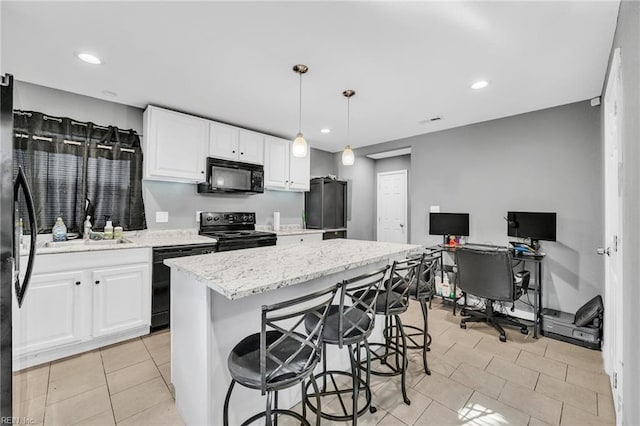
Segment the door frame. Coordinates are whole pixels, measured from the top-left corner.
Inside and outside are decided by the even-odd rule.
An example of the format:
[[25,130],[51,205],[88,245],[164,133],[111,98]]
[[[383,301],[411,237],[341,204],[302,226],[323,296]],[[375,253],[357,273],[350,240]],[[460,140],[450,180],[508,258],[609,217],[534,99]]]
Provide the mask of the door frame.
[[376,241],[379,241],[380,210],[380,177],[385,175],[402,174],[404,178],[404,226],[405,230],[404,237],[404,244],[408,243],[408,231],[409,229],[407,221],[408,217],[408,176],[407,169],[402,169],[400,170],[391,171],[385,172],[378,172],[376,179]]
[[[604,241],[605,247],[613,251],[615,257],[606,256],[604,260],[605,283],[604,338],[603,354],[605,370],[610,376],[617,424],[621,424],[623,400],[622,386],[623,382],[623,330],[624,326],[623,309],[624,296],[623,291],[623,238],[624,234],[622,217],[623,207],[623,199],[620,193],[619,176],[623,159],[621,133],[622,127],[623,105],[621,79],[621,65],[620,48],[614,51],[605,89],[603,103],[604,127],[603,131],[604,137],[604,202],[605,206],[604,225],[605,230]],[[611,162],[609,158],[612,149],[617,150],[612,153],[617,156],[616,172],[610,173]],[[612,266],[615,270],[616,285],[612,282],[613,278],[610,273]],[[612,210],[610,201],[616,202]],[[613,140],[611,128],[615,129]],[[614,258],[615,265],[609,265]],[[614,223],[613,235],[611,223]]]

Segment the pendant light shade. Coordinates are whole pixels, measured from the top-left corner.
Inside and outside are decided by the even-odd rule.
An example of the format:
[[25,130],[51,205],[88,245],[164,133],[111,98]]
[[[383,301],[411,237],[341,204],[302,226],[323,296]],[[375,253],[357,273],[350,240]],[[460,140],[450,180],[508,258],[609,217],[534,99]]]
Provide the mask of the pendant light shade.
[[351,146],[347,145],[344,150],[342,154],[342,164],[346,166],[349,166],[354,164],[355,160],[355,156],[353,150],[349,147]]
[[308,71],[308,67],[302,64],[298,64],[293,67],[293,71],[299,74],[300,78],[299,95],[299,128],[296,137],[293,142],[292,147],[292,152],[293,156],[298,157],[304,157],[307,155],[308,147],[307,143],[305,139],[301,130],[302,104],[302,75]]
[[[354,164],[355,160],[355,154],[348,143],[342,153],[342,164],[346,166],[350,166]],[[355,95],[355,91],[349,89],[342,92],[347,99],[347,142],[350,142],[350,101],[351,97]]]

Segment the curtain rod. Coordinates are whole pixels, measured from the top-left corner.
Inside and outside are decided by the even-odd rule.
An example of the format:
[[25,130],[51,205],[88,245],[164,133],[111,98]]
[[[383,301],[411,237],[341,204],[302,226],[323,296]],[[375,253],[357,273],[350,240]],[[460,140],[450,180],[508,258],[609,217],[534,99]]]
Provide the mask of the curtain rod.
[[[102,126],[94,123],[86,122],[81,122],[70,119],[72,125],[78,125],[86,127],[92,123],[94,128],[104,130],[108,130],[112,127],[115,128],[115,126]],[[39,113],[43,115],[43,119],[46,120],[56,121],[62,124],[63,118],[49,116],[43,113]],[[143,136],[133,129],[126,130],[118,128],[117,127],[118,133],[128,134],[132,133],[141,137]],[[13,110],[14,114],[27,116],[32,118],[33,113],[29,111],[17,110]]]

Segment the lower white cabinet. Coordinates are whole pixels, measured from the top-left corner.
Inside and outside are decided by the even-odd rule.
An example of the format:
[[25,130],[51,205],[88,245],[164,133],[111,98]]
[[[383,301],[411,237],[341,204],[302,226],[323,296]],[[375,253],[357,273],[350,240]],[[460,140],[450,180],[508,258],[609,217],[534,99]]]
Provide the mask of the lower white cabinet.
[[278,236],[277,239],[276,245],[282,245],[301,244],[306,242],[317,241],[323,241],[323,233],[308,233],[306,234],[286,235]]
[[93,336],[102,336],[141,326],[149,325],[150,313],[150,306],[147,302],[151,299],[150,289],[148,285],[150,269],[148,264],[129,266],[97,270],[92,273],[93,291]]
[[151,250],[147,248],[136,248],[56,254],[36,255],[33,274],[26,293],[22,307],[18,308],[14,293],[12,314],[13,324],[13,368],[17,370],[90,350],[149,333],[151,310],[151,281],[150,272]]
[[14,297],[13,317],[14,352],[23,353],[33,352],[58,346],[72,344],[80,341],[87,335],[84,320],[84,309],[82,297],[84,290],[81,286],[83,278],[83,271],[71,271],[67,272],[33,275],[22,307],[19,310]]

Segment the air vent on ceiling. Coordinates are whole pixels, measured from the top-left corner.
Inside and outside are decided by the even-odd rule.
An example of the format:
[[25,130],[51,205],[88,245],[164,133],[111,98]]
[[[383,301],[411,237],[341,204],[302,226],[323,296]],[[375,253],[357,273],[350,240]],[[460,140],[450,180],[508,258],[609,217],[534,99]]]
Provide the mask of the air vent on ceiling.
[[419,124],[427,124],[434,123],[440,121],[444,118],[442,115],[438,115],[426,119],[424,120],[418,121]]

